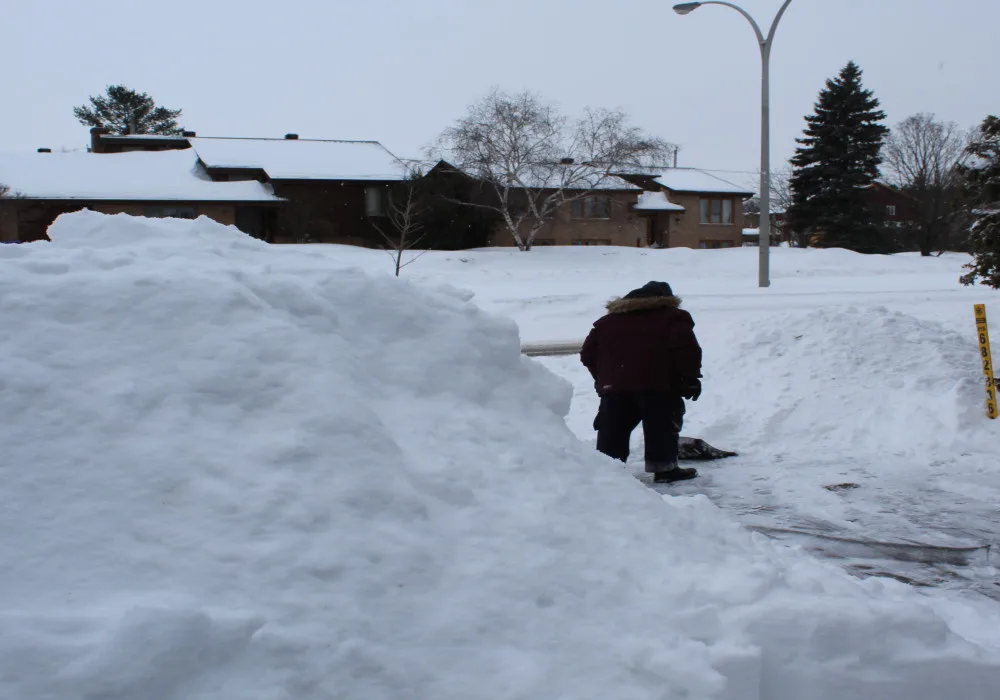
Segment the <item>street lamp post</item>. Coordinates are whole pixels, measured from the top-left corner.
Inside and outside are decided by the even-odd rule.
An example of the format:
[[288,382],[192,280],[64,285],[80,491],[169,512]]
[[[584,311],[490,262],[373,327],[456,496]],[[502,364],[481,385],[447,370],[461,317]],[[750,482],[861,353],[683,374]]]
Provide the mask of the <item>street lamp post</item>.
[[779,22],[792,0],[785,0],[774,20],[766,38],[757,23],[749,13],[742,8],[732,3],[719,0],[707,0],[703,2],[688,2],[673,6],[674,11],[681,15],[686,15],[704,5],[720,5],[732,8],[740,13],[750,22],[758,39],[762,62],[761,107],[760,221],[759,232],[759,287],[770,287],[769,262],[770,234],[770,167],[769,144],[770,134],[769,119],[769,62],[772,43]]

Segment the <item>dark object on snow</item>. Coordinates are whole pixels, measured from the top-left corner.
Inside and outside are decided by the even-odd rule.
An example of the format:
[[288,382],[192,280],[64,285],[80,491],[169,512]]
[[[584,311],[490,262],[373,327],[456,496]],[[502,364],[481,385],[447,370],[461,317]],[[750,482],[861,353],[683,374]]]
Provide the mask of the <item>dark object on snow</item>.
[[823,487],[828,490],[833,492],[851,490],[855,489],[860,488],[860,484],[849,482],[839,484],[827,485]]
[[[678,459],[682,461],[710,461],[738,456],[737,452],[723,450],[713,446],[702,439],[680,436],[678,440]],[[601,415],[600,408],[593,422],[593,429],[597,432]],[[856,487],[856,485],[845,485],[830,486],[824,487],[832,490],[844,488]]]
[[737,456],[736,452],[727,451],[716,448],[703,440],[697,438],[679,437],[679,460],[695,460],[704,461],[722,459]]
[[694,321],[688,312],[680,309],[680,301],[667,283],[653,281],[607,304],[607,314],[595,322],[582,347],[580,357],[595,381],[595,388],[601,399],[601,407],[595,422],[598,450],[616,459],[628,460],[630,435],[641,422],[644,431],[646,471],[656,474],[673,472],[677,469],[680,430],[683,424],[684,398],[696,399],[700,394],[701,350],[694,333]]
[[658,472],[654,474],[654,483],[672,483],[678,481],[688,480],[696,477],[698,474],[697,470],[693,468],[677,468],[664,472]]

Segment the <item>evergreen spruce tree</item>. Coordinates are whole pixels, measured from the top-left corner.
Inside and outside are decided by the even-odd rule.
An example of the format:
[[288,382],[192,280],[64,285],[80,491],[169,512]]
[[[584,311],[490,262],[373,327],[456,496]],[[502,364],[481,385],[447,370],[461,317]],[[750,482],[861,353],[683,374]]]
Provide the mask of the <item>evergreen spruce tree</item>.
[[158,107],[150,96],[145,93],[139,93],[122,85],[111,85],[106,88],[106,95],[89,97],[90,105],[82,105],[74,108],[74,115],[82,124],[93,127],[104,127],[109,129],[112,134],[125,135],[132,133],[133,127],[136,134],[178,134],[181,130],[178,126],[177,119],[182,114],[182,110],[171,110],[164,107]]
[[972,161],[958,168],[964,180],[965,192],[972,205],[973,223],[969,239],[969,245],[974,260],[965,266],[970,272],[960,279],[963,284],[972,286],[978,279],[981,284],[1000,290],[1000,117],[988,116],[966,150]]
[[837,78],[828,81],[815,106],[815,114],[806,117],[807,127],[791,162],[794,168],[790,181],[792,202],[787,213],[789,227],[808,244],[820,247],[841,247],[868,253],[884,251],[883,232],[866,201],[864,188],[872,183],[878,175],[881,148],[888,129],[880,123],[886,117],[872,91],[862,88],[862,70],[852,61],[843,68]]

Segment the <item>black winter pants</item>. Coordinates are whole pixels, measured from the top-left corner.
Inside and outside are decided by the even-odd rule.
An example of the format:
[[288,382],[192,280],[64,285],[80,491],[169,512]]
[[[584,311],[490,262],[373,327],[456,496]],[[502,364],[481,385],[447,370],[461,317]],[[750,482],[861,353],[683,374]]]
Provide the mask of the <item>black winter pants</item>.
[[679,438],[686,407],[682,398],[674,394],[651,392],[609,393],[601,398],[599,411],[593,425],[598,432],[597,448],[600,452],[625,462],[629,455],[629,445],[632,432],[641,422],[643,426],[647,471],[659,471],[677,465]]

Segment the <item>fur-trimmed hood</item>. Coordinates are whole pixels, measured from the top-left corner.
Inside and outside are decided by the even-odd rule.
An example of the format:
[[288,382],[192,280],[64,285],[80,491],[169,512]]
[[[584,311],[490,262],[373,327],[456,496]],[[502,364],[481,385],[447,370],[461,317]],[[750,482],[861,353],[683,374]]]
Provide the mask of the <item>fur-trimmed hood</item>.
[[616,298],[609,301],[606,306],[608,313],[616,314],[665,308],[679,308],[682,300],[676,296],[655,296],[653,297]]

